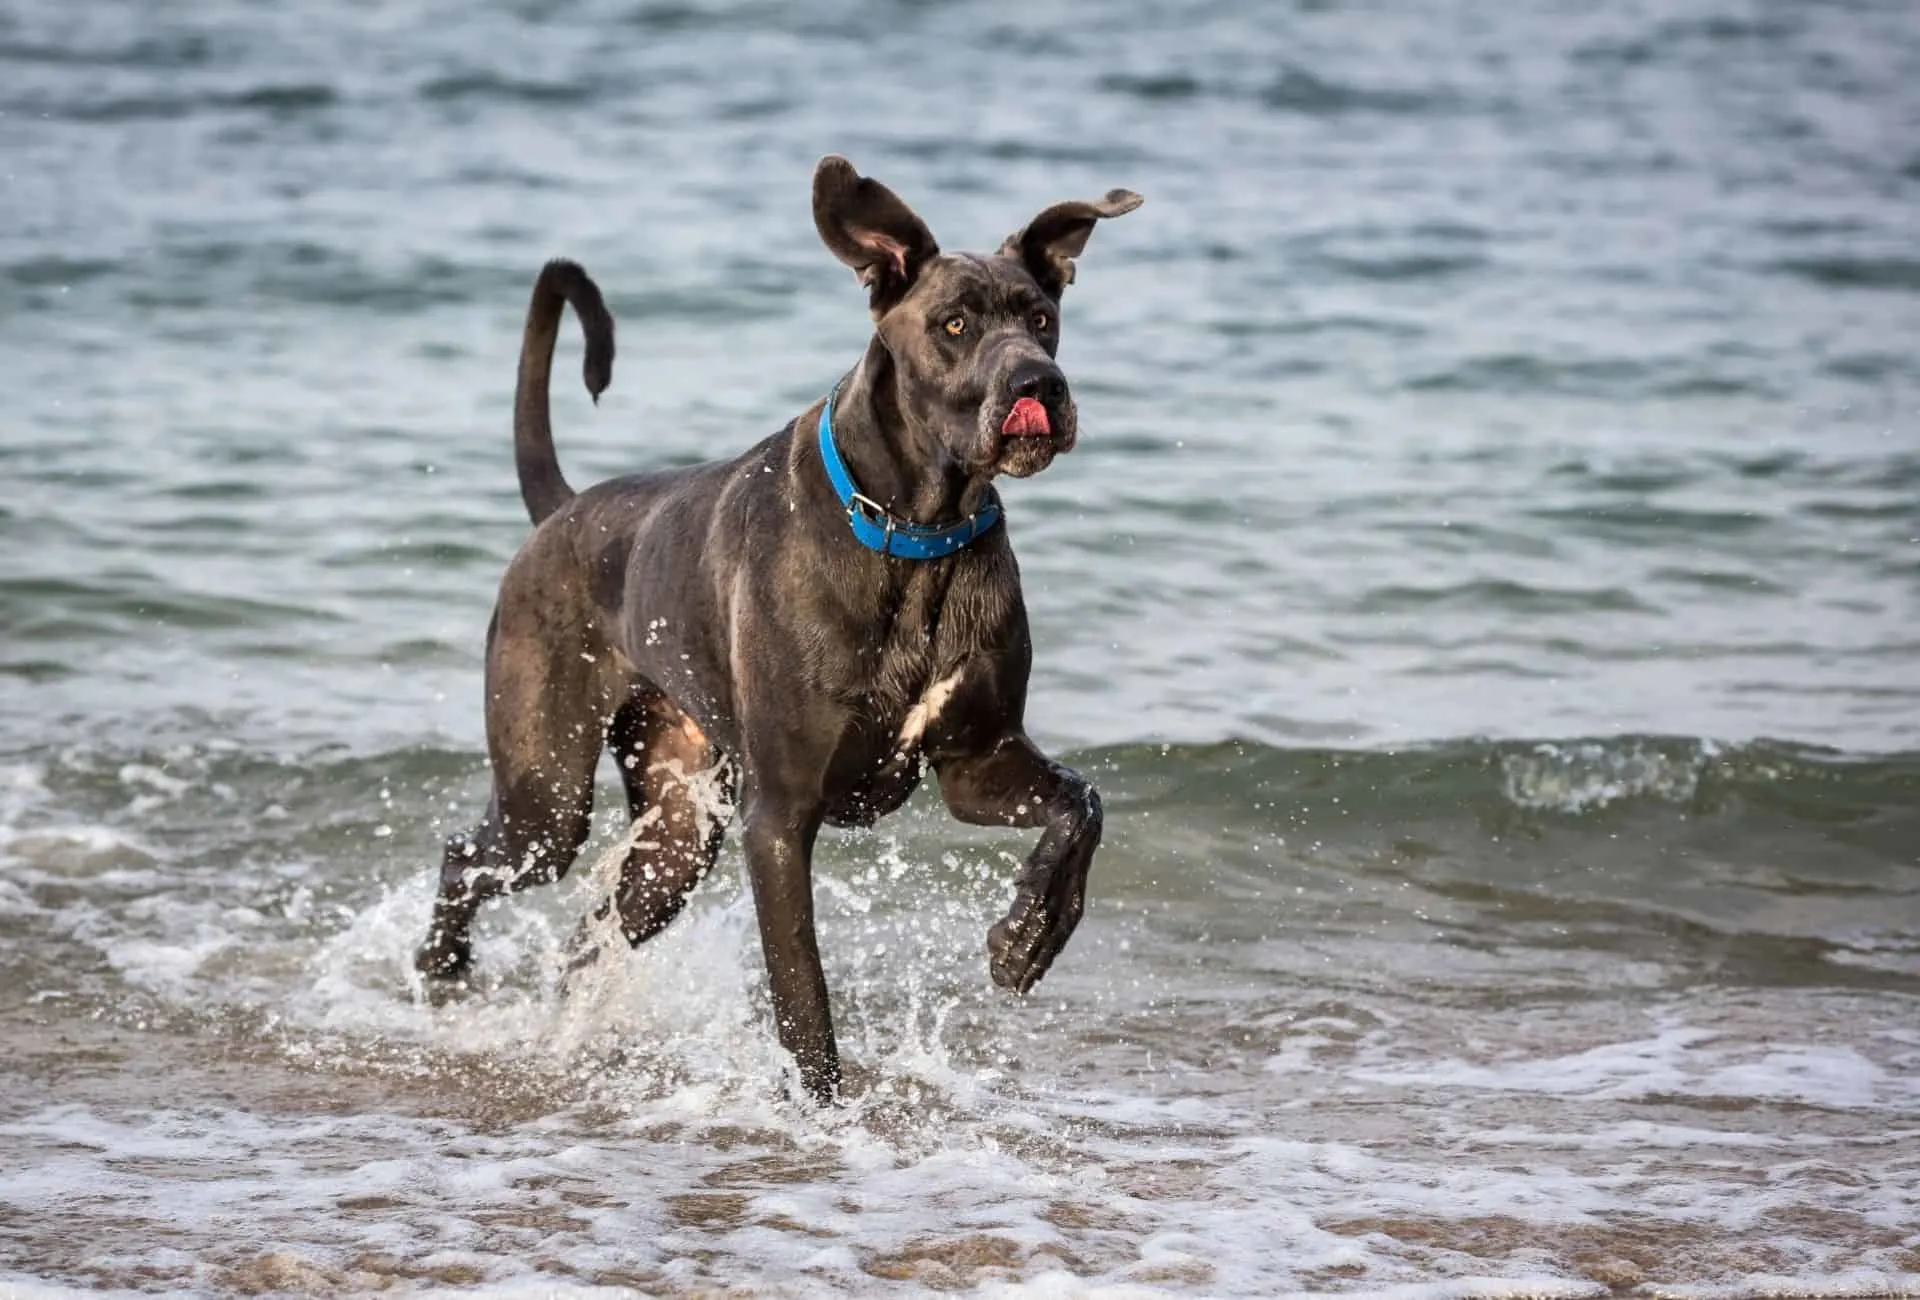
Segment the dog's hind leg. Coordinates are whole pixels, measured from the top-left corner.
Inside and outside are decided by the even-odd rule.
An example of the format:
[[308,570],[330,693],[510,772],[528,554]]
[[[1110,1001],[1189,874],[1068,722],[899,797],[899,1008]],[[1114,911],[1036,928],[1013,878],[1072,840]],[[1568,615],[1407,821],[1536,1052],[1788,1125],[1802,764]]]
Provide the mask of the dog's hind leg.
[[623,936],[635,947],[659,933],[683,908],[687,898],[716,860],[732,810],[734,783],[731,768],[692,721],[663,696],[650,690],[631,699],[616,715],[609,732],[609,745],[625,787],[631,816],[630,846],[611,907],[617,907]]
[[486,818],[471,835],[456,835],[447,841],[429,933],[414,957],[416,969],[431,979],[459,979],[471,964],[470,924],[480,905],[491,898],[563,877],[590,833],[594,774],[616,696],[608,661],[571,645],[552,645],[556,611],[542,594],[515,601],[511,585],[504,588],[488,641],[486,716],[493,791]]

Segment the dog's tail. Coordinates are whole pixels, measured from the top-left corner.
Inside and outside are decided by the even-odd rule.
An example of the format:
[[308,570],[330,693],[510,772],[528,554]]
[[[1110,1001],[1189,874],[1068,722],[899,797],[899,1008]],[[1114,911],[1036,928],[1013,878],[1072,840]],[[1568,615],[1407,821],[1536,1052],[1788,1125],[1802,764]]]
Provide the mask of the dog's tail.
[[519,364],[514,423],[516,465],[523,499],[536,526],[575,495],[561,470],[554,447],[550,417],[549,384],[556,338],[564,306],[571,303],[585,333],[586,347],[583,371],[585,386],[595,403],[610,382],[614,350],[614,322],[595,283],[577,263],[557,258],[543,266],[532,291]]

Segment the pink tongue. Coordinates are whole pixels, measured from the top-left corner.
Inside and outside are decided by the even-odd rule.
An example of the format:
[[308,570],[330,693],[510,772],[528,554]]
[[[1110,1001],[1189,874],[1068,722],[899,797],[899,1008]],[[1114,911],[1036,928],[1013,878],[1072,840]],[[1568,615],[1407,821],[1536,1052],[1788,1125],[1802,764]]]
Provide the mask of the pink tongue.
[[1015,436],[1037,436],[1050,434],[1050,425],[1044,405],[1032,398],[1022,397],[1015,402],[1002,427],[1003,434]]

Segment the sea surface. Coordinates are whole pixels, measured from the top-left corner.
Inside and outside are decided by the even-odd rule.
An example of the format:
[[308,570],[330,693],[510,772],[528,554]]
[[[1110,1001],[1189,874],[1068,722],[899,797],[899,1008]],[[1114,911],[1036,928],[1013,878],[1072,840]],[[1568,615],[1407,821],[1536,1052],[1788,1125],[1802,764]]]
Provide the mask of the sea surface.
[[[441,0],[296,6],[223,0],[9,0],[0,30],[0,1294],[743,1293],[1669,1297],[1920,1295],[1920,25],[1910,0],[973,4],[879,0]],[[1110,815],[1085,925],[1044,985],[1020,1002],[988,981],[983,944],[1026,840],[956,827],[925,794],[875,831],[825,836],[815,885],[850,1097],[824,1113],[788,1093],[735,848],[671,931],[562,999],[561,954],[625,828],[603,797],[595,843],[568,880],[484,915],[472,995],[431,1006],[409,973],[441,840],[482,811],[481,645],[498,574],[527,533],[510,454],[510,394],[528,288],[547,256],[578,257],[608,291],[623,350],[598,409],[580,391],[569,323],[554,398],[559,455],[574,482],[736,453],[782,425],[854,362],[870,328],[860,290],[811,230],[809,173],[836,151],[913,202],[949,248],[988,249],[1051,201],[1132,187],[1147,205],[1096,231],[1065,304],[1064,362],[1083,410],[1080,449],[1004,494],[1036,631],[1032,733],[1099,783]]]

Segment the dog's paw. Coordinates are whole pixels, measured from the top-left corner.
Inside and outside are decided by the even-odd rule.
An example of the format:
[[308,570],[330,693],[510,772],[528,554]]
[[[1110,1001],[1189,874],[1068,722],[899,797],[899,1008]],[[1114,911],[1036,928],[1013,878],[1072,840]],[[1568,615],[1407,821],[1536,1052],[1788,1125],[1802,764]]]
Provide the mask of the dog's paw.
[[1077,917],[1070,918],[1063,909],[1057,913],[1043,896],[1023,889],[1018,892],[1007,916],[992,927],[987,942],[991,977],[997,985],[1024,995],[1042,978],[1071,935]]
[[464,981],[472,966],[472,946],[470,940],[452,938],[435,932],[416,952],[414,958],[414,968],[431,984],[441,984]]

